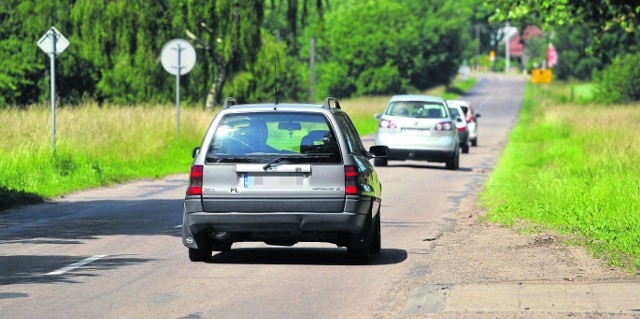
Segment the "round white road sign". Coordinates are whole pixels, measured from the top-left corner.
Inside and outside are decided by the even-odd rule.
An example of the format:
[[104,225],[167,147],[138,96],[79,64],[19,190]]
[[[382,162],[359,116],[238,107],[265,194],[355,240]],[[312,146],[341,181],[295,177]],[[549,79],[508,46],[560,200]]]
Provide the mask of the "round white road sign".
[[192,70],[196,61],[196,53],[194,48],[187,40],[181,39],[173,39],[166,43],[163,48],[161,54],[161,62],[165,70],[171,74],[176,75],[182,75],[186,74]]

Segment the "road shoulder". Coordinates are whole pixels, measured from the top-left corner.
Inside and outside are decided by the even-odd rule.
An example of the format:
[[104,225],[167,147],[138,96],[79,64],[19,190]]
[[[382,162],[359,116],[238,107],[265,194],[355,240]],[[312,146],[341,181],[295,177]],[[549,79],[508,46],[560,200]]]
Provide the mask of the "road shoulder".
[[[591,316],[595,313],[627,317],[640,316],[639,277],[621,269],[608,266],[603,259],[596,259],[581,247],[567,245],[563,237],[552,232],[522,234],[498,224],[485,221],[482,217],[487,212],[477,206],[477,197],[463,199],[457,214],[457,221],[453,230],[445,233],[433,242],[428,264],[429,274],[424,277],[422,285],[414,290],[404,310],[404,315],[409,317],[430,314],[439,317],[456,317],[463,314],[493,314],[493,318],[521,313],[528,317],[533,314],[543,317]],[[429,299],[428,305],[419,301]]]

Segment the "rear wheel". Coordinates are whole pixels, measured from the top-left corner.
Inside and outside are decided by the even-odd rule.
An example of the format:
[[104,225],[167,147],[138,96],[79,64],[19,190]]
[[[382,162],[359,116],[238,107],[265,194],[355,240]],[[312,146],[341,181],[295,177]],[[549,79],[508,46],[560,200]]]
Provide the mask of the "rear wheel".
[[211,248],[212,251],[216,251],[227,252],[231,250],[232,243],[222,242],[218,243],[213,243]]
[[469,145],[468,143],[464,143],[462,146],[462,153],[466,153],[465,154],[469,153]]
[[478,146],[477,145],[477,138],[471,140],[471,145],[474,147]]
[[373,233],[373,223],[371,218],[368,218],[366,222],[364,227],[360,233],[352,237],[349,245],[347,248],[347,253],[349,258],[357,262],[367,262],[370,256],[371,245],[372,241]]
[[189,248],[189,259],[193,262],[206,261],[210,259],[212,255],[212,244],[211,239],[205,236],[200,235],[196,235],[194,238],[198,248]]
[[451,170],[455,170],[459,168],[459,148],[457,148],[454,155],[446,162],[446,168]]
[[189,248],[189,259],[193,262],[195,262],[206,261],[210,259],[212,254],[212,250],[209,248],[204,248],[206,249],[201,248],[197,248],[197,249],[193,248]]
[[374,158],[374,166],[387,166],[388,162],[387,158]]
[[370,253],[376,254],[380,252],[381,250],[381,229],[380,212],[378,212],[377,216],[374,218],[372,239],[370,247]]

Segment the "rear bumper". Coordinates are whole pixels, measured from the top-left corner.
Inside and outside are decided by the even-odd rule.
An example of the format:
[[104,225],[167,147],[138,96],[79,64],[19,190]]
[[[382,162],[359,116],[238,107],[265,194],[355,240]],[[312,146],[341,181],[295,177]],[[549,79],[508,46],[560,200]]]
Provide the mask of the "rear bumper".
[[297,241],[324,241],[333,242],[342,235],[355,234],[360,233],[370,216],[369,212],[377,213],[379,203],[367,196],[356,196],[347,199],[343,211],[331,212],[209,212],[198,210],[190,212],[190,208],[197,208],[199,200],[186,200],[183,221],[182,241],[185,246],[197,249],[197,237],[224,232],[229,234],[229,241],[265,241],[275,238],[287,238]]
[[401,149],[400,149],[391,149],[390,154],[386,159],[393,160],[421,160],[433,162],[445,162],[455,155],[455,150],[451,151],[445,150],[440,150],[436,151],[432,150]]
[[187,218],[191,231],[196,234],[204,231],[205,232],[213,231],[218,232],[282,232],[299,233],[308,231],[333,232],[344,232],[355,233],[362,229],[367,217],[366,214],[349,213],[345,212],[339,213],[307,213],[303,212],[295,213],[239,213],[235,212],[227,213],[217,213],[196,212],[192,213],[187,213]]

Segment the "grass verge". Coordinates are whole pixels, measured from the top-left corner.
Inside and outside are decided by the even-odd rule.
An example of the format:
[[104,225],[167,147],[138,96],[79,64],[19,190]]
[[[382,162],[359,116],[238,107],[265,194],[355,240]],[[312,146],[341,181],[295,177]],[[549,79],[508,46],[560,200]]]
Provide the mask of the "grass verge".
[[187,108],[181,109],[181,139],[176,139],[175,107],[142,105],[134,107],[97,106],[93,103],[80,106],[57,109],[56,154],[52,153],[51,140],[50,112],[46,106],[33,106],[27,109],[7,109],[0,111],[0,123],[10,123],[0,127],[0,182],[1,210],[20,204],[35,203],[54,196],[90,187],[102,186],[133,179],[151,177],[156,178],[179,172],[187,172],[191,163],[190,152],[193,147],[200,144],[203,134],[215,113]]
[[640,271],[640,172],[640,136],[634,128],[640,121],[640,105],[614,106],[566,103],[568,94],[572,91],[568,85],[555,84],[552,88],[528,85],[519,123],[512,131],[503,155],[480,197],[482,205],[489,209],[487,218],[512,226],[534,223],[577,238],[577,242],[588,247],[597,256],[605,256],[610,264]]

